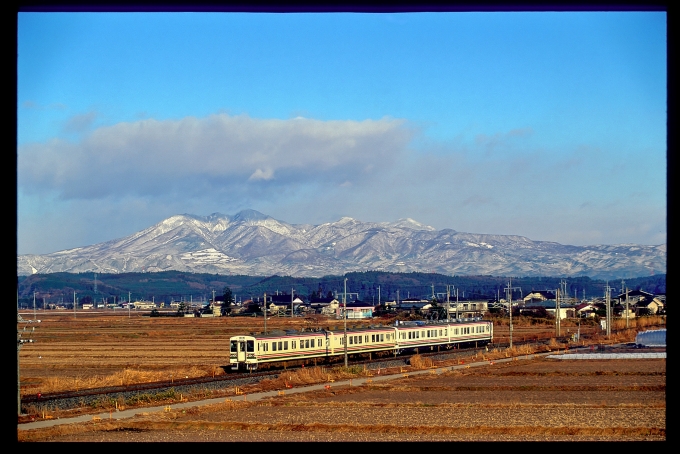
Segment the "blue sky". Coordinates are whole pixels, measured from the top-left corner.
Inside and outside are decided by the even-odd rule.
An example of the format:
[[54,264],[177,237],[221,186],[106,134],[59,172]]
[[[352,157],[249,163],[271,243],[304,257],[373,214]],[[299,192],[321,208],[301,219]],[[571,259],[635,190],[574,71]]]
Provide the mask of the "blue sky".
[[666,242],[666,117],[667,81],[666,13],[662,12],[465,13],[303,14],[218,13],[18,13],[17,124],[18,254],[47,253],[124,237],[175,214],[232,214],[249,207],[286,222],[320,224],[347,216],[376,223],[409,217],[437,228],[476,233],[509,234],[573,245]]

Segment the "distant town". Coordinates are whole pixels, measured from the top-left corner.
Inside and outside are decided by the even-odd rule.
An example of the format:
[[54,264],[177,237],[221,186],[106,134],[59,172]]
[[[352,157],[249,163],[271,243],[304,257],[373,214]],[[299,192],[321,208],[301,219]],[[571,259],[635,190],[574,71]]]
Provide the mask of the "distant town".
[[[637,317],[647,315],[665,314],[665,274],[618,282],[618,289],[609,283],[585,278],[510,278],[486,276],[455,277],[426,273],[387,273],[381,272],[349,273],[345,277],[332,275],[322,279],[282,277],[224,276],[173,272],[169,273],[136,273],[109,275],[57,273],[53,275],[33,275],[20,280],[18,306],[20,310],[89,311],[136,311],[151,316],[212,317],[261,316],[266,312],[269,317],[304,317],[316,314],[339,318],[366,319],[378,316],[400,314],[423,319],[465,319],[482,317],[488,314],[507,314],[512,310],[513,316],[576,318],[604,316],[608,300],[614,317]],[[207,290],[210,285],[214,289],[195,295],[135,297],[143,288],[147,293],[169,291],[175,294],[192,289]],[[120,291],[124,285],[136,291]],[[534,290],[540,286],[546,290]]]

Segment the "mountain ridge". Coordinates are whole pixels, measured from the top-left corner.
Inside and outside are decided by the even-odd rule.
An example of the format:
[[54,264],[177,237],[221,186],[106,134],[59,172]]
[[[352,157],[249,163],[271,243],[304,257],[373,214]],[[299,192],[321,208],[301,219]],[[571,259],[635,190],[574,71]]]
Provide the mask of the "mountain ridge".
[[178,271],[254,275],[285,275],[311,277],[369,270],[398,272],[425,271],[452,275],[575,276],[579,275],[599,279],[631,278],[666,271],[666,244],[652,246],[635,244],[574,246],[545,241],[535,241],[523,236],[466,233],[447,228],[439,230],[409,218],[400,219],[394,222],[363,222],[346,216],[335,222],[320,224],[290,224],[254,210],[244,210],[232,215],[215,213],[205,216],[187,214],[175,215],[129,236],[87,246],[41,255],[18,255],[17,260],[17,275],[60,272],[99,272],[112,273],[174,270]]

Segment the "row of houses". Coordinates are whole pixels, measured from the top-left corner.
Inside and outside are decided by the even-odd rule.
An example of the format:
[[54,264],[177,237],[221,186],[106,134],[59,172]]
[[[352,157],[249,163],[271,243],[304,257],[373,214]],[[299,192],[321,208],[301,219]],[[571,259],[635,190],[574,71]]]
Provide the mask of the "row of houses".
[[[378,312],[394,312],[401,311],[427,313],[437,312],[441,317],[446,317],[448,307],[448,318],[469,318],[478,317],[490,310],[508,310],[507,301],[452,301],[448,302],[438,301],[434,303],[430,300],[417,298],[383,301],[378,304],[355,300],[349,302],[345,305],[335,297],[316,298],[306,302],[298,296],[285,295],[268,295],[266,303],[268,314],[290,316],[291,312],[295,315],[320,314],[341,319],[347,314],[347,319],[360,319],[371,318]],[[523,315],[542,315],[546,314],[563,318],[594,317],[606,307],[605,298],[599,298],[584,302],[573,300],[560,300],[559,314],[554,292],[546,291],[533,291],[520,300],[512,302],[513,312]],[[151,301],[136,301],[132,303],[108,304],[105,308],[120,309],[152,310],[168,307],[172,310],[179,310],[183,304],[186,316],[219,316],[228,313],[235,315],[262,312],[265,304],[264,298],[251,299],[231,305],[223,310],[222,297],[218,297],[206,304],[202,303],[172,302],[168,305]],[[614,316],[619,317],[634,317],[647,314],[658,314],[665,313],[665,295],[656,295],[638,290],[623,293],[610,299]],[[83,304],[82,308],[86,310],[95,308],[94,304]],[[103,308],[104,304],[98,304],[96,308]],[[626,299],[628,303],[628,311],[626,315]],[[54,309],[66,309],[55,305]]]
[[[380,312],[412,311],[429,312],[435,307],[430,300],[412,298],[398,301],[384,301],[379,304],[356,300],[349,301],[345,304],[334,297],[324,298],[316,298],[306,303],[301,298],[288,295],[274,295],[266,297],[267,314],[290,316],[291,312],[296,315],[320,314],[341,319],[345,317],[345,312],[348,319],[361,319],[370,318]],[[436,304],[442,312],[448,307],[451,318],[469,318],[481,316],[487,309],[487,303],[482,301],[476,302],[464,301],[466,302],[450,302],[448,306],[444,303]],[[247,313],[262,312],[265,304],[263,297],[255,300],[247,300],[229,307],[229,311],[232,315]],[[215,305],[219,306],[222,302],[216,297]]]
[[[665,295],[656,295],[638,290],[633,290],[610,298],[610,303],[614,317],[627,317],[631,318],[643,315],[665,314]],[[538,315],[544,312],[552,316],[556,316],[558,310],[555,295],[548,291],[537,291],[531,293],[513,305],[513,310],[525,315]],[[602,297],[583,302],[570,299],[560,302],[559,309],[559,318],[585,318],[594,317],[599,313],[606,310],[606,298]],[[507,304],[500,303],[500,307],[507,309]]]

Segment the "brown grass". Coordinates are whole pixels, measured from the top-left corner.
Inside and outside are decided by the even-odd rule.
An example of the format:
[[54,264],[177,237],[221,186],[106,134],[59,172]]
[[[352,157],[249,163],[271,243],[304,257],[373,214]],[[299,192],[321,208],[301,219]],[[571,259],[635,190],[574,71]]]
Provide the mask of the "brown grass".
[[104,422],[78,426],[62,426],[43,431],[18,431],[18,441],[38,441],[56,437],[94,431],[179,431],[198,430],[221,431],[266,431],[289,432],[312,432],[401,434],[410,435],[466,435],[485,436],[489,435],[542,436],[592,436],[616,438],[621,436],[634,437],[647,437],[651,436],[666,437],[666,429],[662,427],[607,427],[603,428],[584,426],[545,427],[529,426],[490,426],[452,427],[436,425],[405,426],[384,424],[366,425],[344,424],[325,424],[321,423],[301,424],[268,423],[254,422],[249,423],[239,422],[216,422],[205,420],[198,421],[140,421],[133,424],[126,422]]
[[417,354],[410,358],[410,364],[413,369],[417,370],[421,370],[425,369],[432,368],[434,365],[433,361],[429,358],[423,357]]

